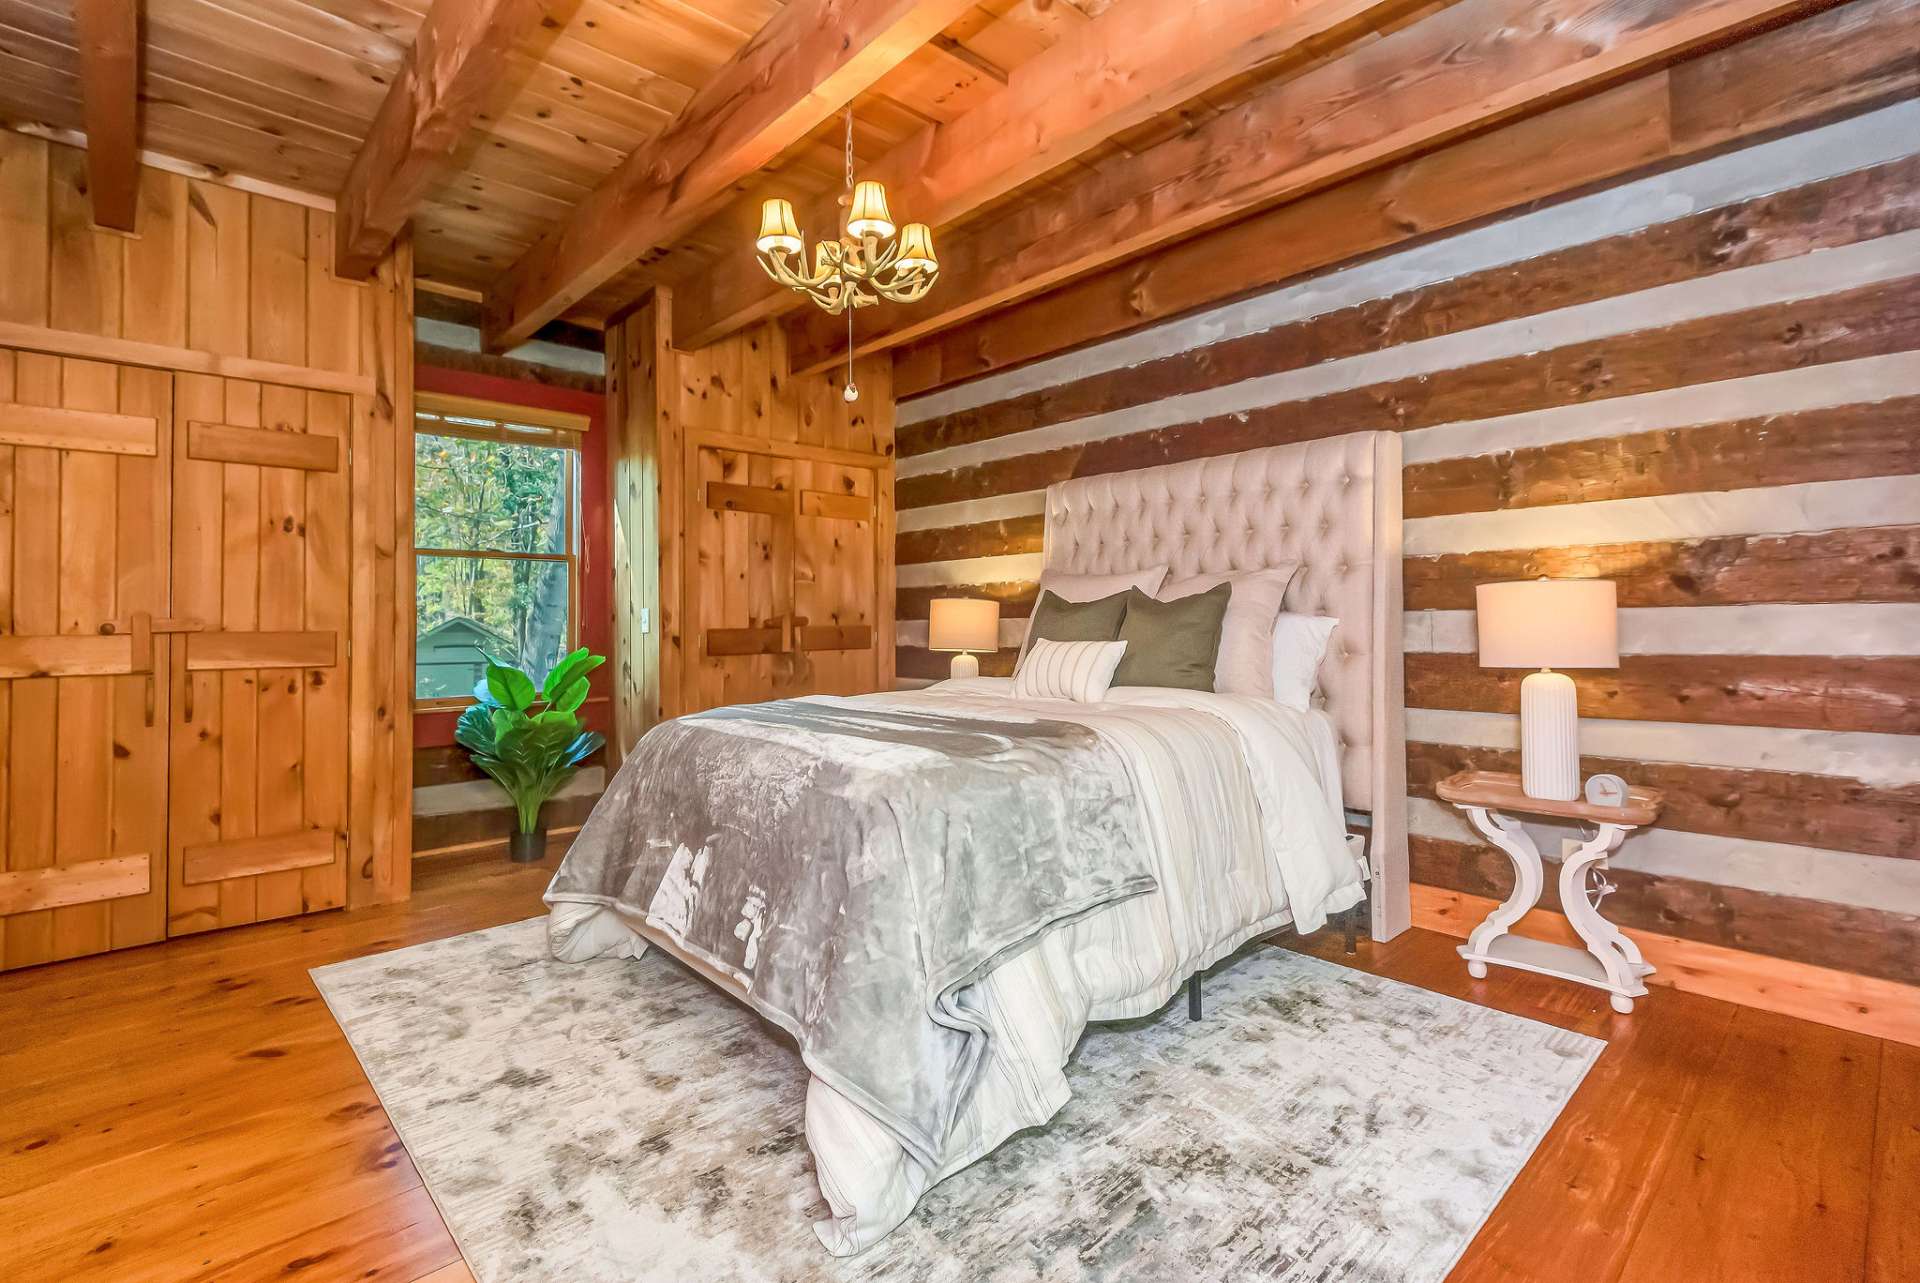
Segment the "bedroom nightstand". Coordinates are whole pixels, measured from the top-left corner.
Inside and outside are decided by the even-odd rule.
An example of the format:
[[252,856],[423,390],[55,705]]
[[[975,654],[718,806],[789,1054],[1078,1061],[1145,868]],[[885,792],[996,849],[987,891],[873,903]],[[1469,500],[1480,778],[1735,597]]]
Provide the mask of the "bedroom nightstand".
[[[1647,992],[1642,978],[1656,969],[1645,963],[1636,945],[1597,912],[1600,898],[1589,894],[1588,874],[1603,864],[1631,830],[1654,822],[1664,799],[1660,791],[1634,786],[1621,807],[1535,798],[1524,794],[1519,774],[1464,770],[1438,784],[1438,795],[1464,812],[1474,827],[1510,857],[1517,876],[1512,894],[1481,923],[1458,950],[1473,977],[1484,978],[1489,965],[1507,966],[1572,980],[1608,991],[1613,1009],[1624,1014],[1633,1010],[1633,999]],[[1532,838],[1510,812],[1582,822],[1597,826],[1594,835],[1562,861],[1559,886],[1562,909],[1587,949],[1512,935],[1511,928],[1539,902],[1544,880],[1543,860]]]

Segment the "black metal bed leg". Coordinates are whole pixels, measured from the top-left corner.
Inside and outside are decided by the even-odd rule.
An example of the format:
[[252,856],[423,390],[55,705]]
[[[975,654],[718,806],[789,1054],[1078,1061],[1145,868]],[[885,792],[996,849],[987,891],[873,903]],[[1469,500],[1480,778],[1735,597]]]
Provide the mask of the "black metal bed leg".
[[1202,1020],[1201,977],[1197,971],[1190,977],[1188,987],[1188,997],[1189,1017],[1190,1021],[1197,1021]]

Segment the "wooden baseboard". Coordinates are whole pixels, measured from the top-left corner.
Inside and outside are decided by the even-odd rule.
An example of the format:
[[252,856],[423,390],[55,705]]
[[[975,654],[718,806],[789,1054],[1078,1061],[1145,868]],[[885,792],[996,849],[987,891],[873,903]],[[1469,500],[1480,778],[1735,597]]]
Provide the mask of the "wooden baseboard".
[[[1639,930],[1626,931],[1657,971],[1647,983],[1661,985],[1920,1047],[1920,987]],[[1463,939],[1498,905],[1495,900],[1416,883],[1412,887],[1413,925]],[[1564,943],[1580,943],[1569,922],[1560,914],[1536,908],[1517,925],[1516,934]]]

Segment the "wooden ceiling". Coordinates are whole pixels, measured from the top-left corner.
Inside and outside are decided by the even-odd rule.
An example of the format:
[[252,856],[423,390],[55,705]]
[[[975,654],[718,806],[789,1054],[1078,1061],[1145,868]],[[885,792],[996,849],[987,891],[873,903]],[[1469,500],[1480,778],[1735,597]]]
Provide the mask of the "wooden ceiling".
[[[699,89],[783,6],[774,0],[547,0],[541,22],[522,38],[445,178],[433,187],[415,214],[416,257],[422,277],[482,289],[578,203],[631,152],[657,137]],[[428,9],[430,0],[144,0],[140,146],[150,151],[330,199],[339,191]],[[999,87],[1006,74],[1105,7],[1106,0],[984,0],[855,100],[857,148],[868,157],[893,148],[928,122],[949,119]],[[76,133],[86,130],[73,0],[0,0],[0,117],[8,126]],[[680,275],[737,246],[695,234],[587,300],[579,311],[596,318],[627,302],[656,274]],[[838,182],[840,123],[829,119],[775,167],[783,187],[805,195]]]
[[846,347],[846,332],[765,280],[749,251],[760,196],[791,197],[809,233],[831,225],[842,172],[840,106],[852,102],[861,174],[886,180],[899,218],[931,221],[942,243],[943,279],[927,301],[860,314],[862,351],[908,342],[1157,248],[1344,181],[1821,6],[1826,0],[785,0],[596,0],[140,0],[136,105],[123,0],[0,0],[0,124],[60,138],[100,134],[88,157],[97,220],[112,225],[131,179],[126,120],[135,115],[141,149],[339,203],[339,269],[360,273],[410,220],[421,277],[482,293],[489,342],[508,347],[556,316],[601,323],[661,281],[675,286],[675,341],[690,348],[782,312],[796,368],[819,368]]

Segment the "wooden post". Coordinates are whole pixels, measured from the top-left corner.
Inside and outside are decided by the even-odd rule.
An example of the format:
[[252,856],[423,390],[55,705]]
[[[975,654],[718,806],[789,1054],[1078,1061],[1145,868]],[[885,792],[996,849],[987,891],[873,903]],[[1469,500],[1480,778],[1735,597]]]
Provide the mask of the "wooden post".
[[123,232],[134,232],[139,183],[137,100],[138,72],[138,7],[134,0],[76,0],[74,13],[87,144],[88,185],[95,223]]

